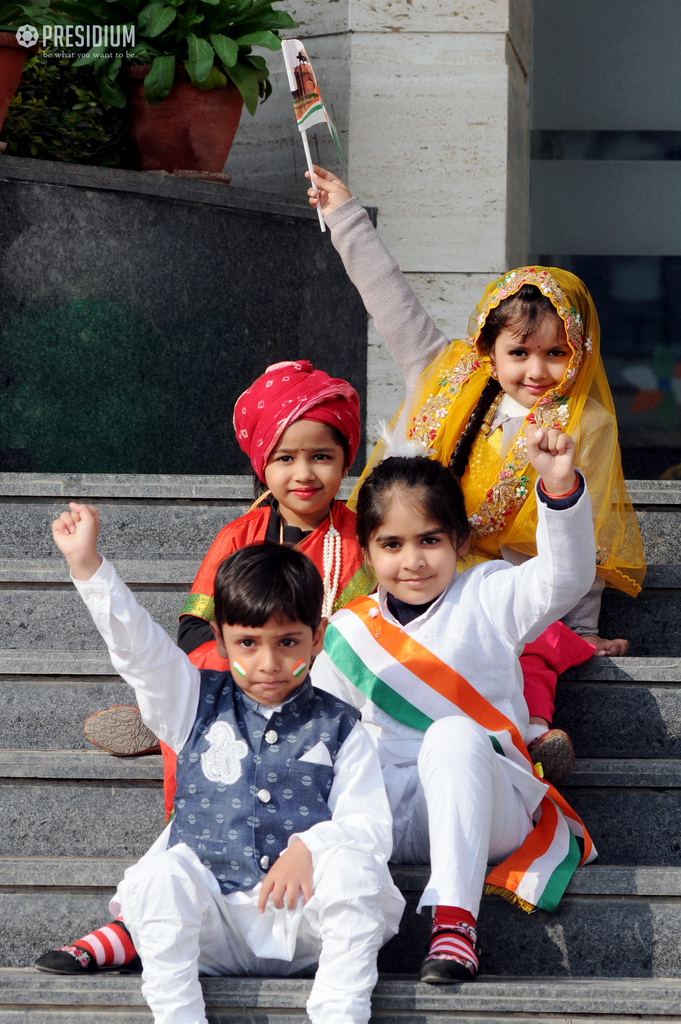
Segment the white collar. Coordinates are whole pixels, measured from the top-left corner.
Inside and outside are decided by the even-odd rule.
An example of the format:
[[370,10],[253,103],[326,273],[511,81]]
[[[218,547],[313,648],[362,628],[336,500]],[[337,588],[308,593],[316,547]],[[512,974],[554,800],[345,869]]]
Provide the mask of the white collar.
[[530,410],[515,400],[509,394],[504,393],[498,408],[498,412],[510,418],[516,418],[522,416],[524,418],[529,414]]

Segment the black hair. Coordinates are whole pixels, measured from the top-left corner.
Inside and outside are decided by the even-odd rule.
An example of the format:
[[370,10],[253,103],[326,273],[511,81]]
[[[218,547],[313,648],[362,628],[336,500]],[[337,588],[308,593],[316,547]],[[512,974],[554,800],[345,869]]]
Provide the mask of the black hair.
[[482,425],[484,418],[492,403],[501,390],[501,386],[496,378],[490,377],[485,386],[475,407],[472,412],[467,424],[456,445],[450,461],[449,466],[454,475],[460,479],[465,472],[473,443]]
[[231,555],[218,567],[214,588],[215,618],[219,628],[226,624],[260,628],[272,617],[302,623],[315,631],[320,624],[323,596],[323,583],[317,568],[307,556],[292,548],[269,543],[244,547]]
[[[344,470],[349,469],[349,445],[348,440],[342,432],[337,428],[329,424],[322,424],[330,430],[334,440],[343,449],[343,466]],[[266,483],[260,480],[257,474],[253,470],[253,478],[254,498],[257,500],[268,489]],[[275,502],[274,496],[269,495],[261,504],[264,506],[271,505]]]
[[454,545],[464,542],[471,534],[460,483],[449,468],[436,461],[421,457],[412,458],[391,457],[378,464],[362,485],[358,496],[356,512],[356,532],[360,546],[367,552],[371,537],[387,518],[390,500],[393,494],[402,490],[419,492],[414,496],[423,509],[426,517],[439,524]]
[[479,347],[484,355],[490,355],[499,334],[506,329],[510,330],[519,342],[524,342],[541,324],[548,317],[554,317],[558,322],[562,322],[550,298],[542,293],[536,285],[525,284],[515,293],[502,300],[496,307],[489,311],[479,337]]
[[[525,284],[514,294],[504,299],[489,312],[480,333],[478,345],[483,355],[491,356],[499,333],[508,328],[521,344],[536,330],[547,317],[552,317],[561,322],[552,302],[536,285]],[[490,377],[457,443],[450,461],[450,469],[460,479],[465,472],[473,444],[491,405],[501,390],[501,386],[495,378]]]

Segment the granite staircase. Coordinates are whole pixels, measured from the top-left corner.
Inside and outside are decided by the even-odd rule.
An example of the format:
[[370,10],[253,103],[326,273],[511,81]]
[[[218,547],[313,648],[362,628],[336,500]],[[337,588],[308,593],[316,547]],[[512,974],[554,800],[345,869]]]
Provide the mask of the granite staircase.
[[[240,477],[0,475],[0,1024],[141,1024],[152,1019],[141,997],[139,976],[111,974],[72,979],[42,974],[29,967],[36,955],[107,921],[107,902],[122,871],[148,847],[163,826],[160,758],[115,759],[89,746],[80,729],[85,715],[114,703],[130,703],[131,691],[112,671],[106,653],[52,543],[48,525],[72,497],[98,504],[102,521],[102,548],[156,619],[173,635],[179,609],[201,558],[220,527],[249,507],[250,481]],[[590,828],[602,861],[577,872],[557,913],[527,916],[496,898],[485,899],[480,919],[483,975],[475,985],[432,987],[415,982],[428,925],[412,912],[426,873],[422,867],[401,866],[393,872],[409,903],[400,934],[381,952],[381,979],[373,996],[374,1020],[384,1024],[497,1021],[681,1021],[681,553],[677,539],[681,522],[681,482],[635,482],[629,487],[638,512],[650,567],[644,591],[635,601],[614,593],[605,594],[603,634],[630,638],[631,654],[625,659],[594,659],[562,680],[556,722],[571,731],[580,760],[564,791]],[[302,1024],[309,979],[206,979],[204,985],[211,1024]]]

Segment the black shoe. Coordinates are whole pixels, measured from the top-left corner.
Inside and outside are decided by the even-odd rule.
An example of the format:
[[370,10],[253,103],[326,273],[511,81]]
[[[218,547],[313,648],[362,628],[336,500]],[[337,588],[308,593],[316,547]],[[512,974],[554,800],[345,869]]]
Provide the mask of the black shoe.
[[95,959],[86,951],[76,946],[67,946],[59,949],[53,949],[40,956],[33,964],[39,970],[47,973],[63,975],[79,975],[104,971],[115,971],[119,973],[142,973],[142,964],[138,955],[124,966],[99,967]]
[[432,984],[449,984],[475,981],[477,974],[473,964],[468,967],[456,960],[448,959],[426,958],[423,962],[420,972],[420,980],[425,983]]

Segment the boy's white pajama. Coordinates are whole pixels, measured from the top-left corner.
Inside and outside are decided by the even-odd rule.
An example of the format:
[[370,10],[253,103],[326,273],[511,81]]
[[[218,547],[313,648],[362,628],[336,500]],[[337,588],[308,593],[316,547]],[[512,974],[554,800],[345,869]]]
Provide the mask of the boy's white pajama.
[[[204,1002],[196,967],[204,975],[289,976],[319,963],[307,1009],[313,1024],[366,1024],[370,1015],[370,996],[377,979],[376,955],[387,937],[380,895],[381,879],[373,856],[350,849],[337,850],[314,880],[315,894],[303,908],[301,899],[293,912],[268,906],[263,916],[257,912],[257,891],[224,897],[214,875],[185,843],[147,856],[127,871],[118,891],[124,919],[144,964],[142,992],[158,1024],[206,1024]],[[270,953],[283,952],[276,940],[291,948],[291,960],[257,955],[252,946],[265,950],[273,932]]]
[[[115,914],[121,911],[143,963],[143,992],[158,1024],[206,1024],[205,1009],[198,974],[290,976],[320,961],[307,1010],[314,1024],[366,1024],[370,1015],[370,996],[376,980],[376,955],[381,945],[397,932],[405,902],[387,871],[392,845],[390,809],[375,748],[363,725],[357,721],[340,747],[333,765],[333,780],[326,802],[332,817],[288,837],[288,844],[302,840],[312,855],[314,895],[304,907],[301,895],[295,910],[275,909],[270,899],[263,915],[256,910],[260,885],[224,895],[214,874],[184,842],[167,849],[169,827],[139,862],[127,871],[110,906]],[[137,602],[106,560],[90,581],[74,581],[108,647],[114,668],[134,687],[144,722],[178,753],[183,749],[196,721],[201,674]],[[331,764],[331,756],[322,742],[301,758],[311,763]],[[257,705],[252,709],[263,718],[263,731],[276,709]]]

